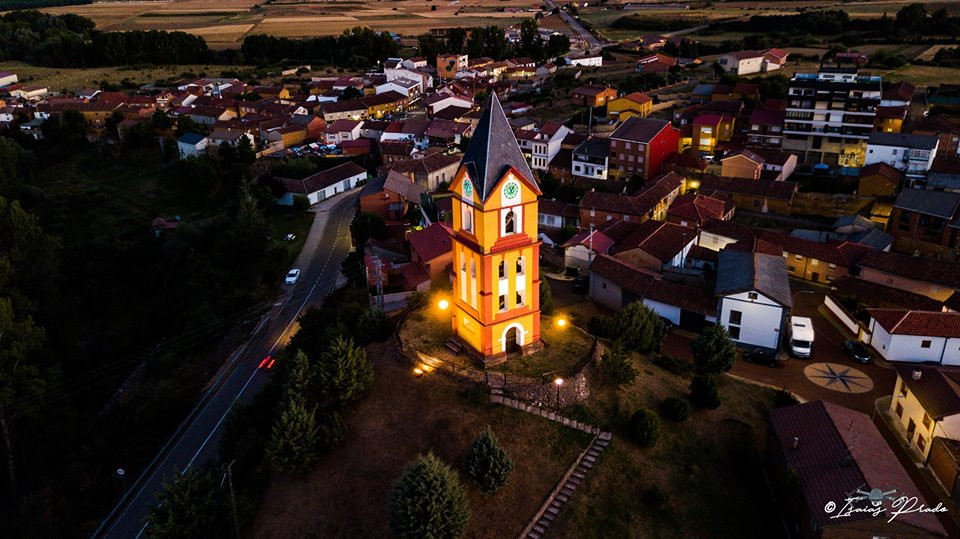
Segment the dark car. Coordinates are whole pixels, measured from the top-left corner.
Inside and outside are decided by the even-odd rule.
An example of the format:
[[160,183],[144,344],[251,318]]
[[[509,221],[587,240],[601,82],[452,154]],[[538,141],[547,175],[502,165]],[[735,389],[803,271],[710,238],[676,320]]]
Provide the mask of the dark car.
[[783,360],[779,359],[778,354],[775,350],[756,348],[757,349],[745,350],[743,354],[743,359],[748,362],[755,363],[772,367],[778,368],[783,366]]
[[589,278],[585,276],[578,276],[573,280],[572,287],[573,291],[577,293],[584,294],[588,293],[589,289]]
[[855,362],[865,364],[871,362],[871,356],[869,352],[866,348],[860,341],[852,340],[846,340],[843,345],[844,350],[848,353]]

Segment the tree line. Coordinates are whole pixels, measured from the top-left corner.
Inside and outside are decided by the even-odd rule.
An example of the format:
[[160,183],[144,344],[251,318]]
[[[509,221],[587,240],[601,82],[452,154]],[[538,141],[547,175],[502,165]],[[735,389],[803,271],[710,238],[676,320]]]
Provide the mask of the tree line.
[[264,64],[286,60],[334,65],[342,67],[368,67],[378,60],[399,54],[399,45],[389,34],[359,27],[347,30],[336,36],[326,36],[308,39],[294,39],[262,35],[246,36],[239,50],[212,51],[202,37],[178,31],[142,30],[118,32],[104,32],[96,30],[93,20],[73,14],[56,15],[30,10],[10,12],[0,17],[0,61],[15,60],[52,67],[82,67],[147,64],[166,65],[219,63],[226,64]]
[[465,28],[450,29],[444,39],[430,34],[421,35],[418,39],[417,54],[431,60],[440,54],[466,54],[472,58],[489,57],[495,60],[521,56],[528,57],[536,61],[541,61],[561,55],[570,50],[570,41],[566,35],[551,35],[546,42],[539,38],[539,25],[537,19],[529,18],[521,22],[519,43],[510,44],[503,28],[495,26],[478,27],[471,30],[469,39]]

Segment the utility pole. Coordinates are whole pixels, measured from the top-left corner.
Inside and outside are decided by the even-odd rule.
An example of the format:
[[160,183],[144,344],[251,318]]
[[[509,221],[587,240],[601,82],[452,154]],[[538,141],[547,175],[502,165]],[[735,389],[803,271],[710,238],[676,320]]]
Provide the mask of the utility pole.
[[226,472],[228,480],[229,489],[231,501],[232,511],[235,527],[236,538],[241,539],[240,529],[236,505],[235,494],[232,478],[232,465],[236,460],[227,465]]

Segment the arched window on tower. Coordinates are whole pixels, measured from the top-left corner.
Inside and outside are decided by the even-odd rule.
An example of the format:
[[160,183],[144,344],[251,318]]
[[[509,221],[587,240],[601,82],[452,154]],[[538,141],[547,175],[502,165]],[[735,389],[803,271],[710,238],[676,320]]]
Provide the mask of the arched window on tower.
[[516,216],[515,211],[511,209],[507,213],[505,219],[505,223],[504,230],[505,234],[512,234],[516,232],[516,222],[515,224]]
[[501,280],[502,279],[506,277],[505,263],[502,259],[499,263],[498,272],[498,276]]
[[462,207],[462,228],[464,231],[472,233],[473,231],[473,218],[472,209],[470,205],[464,204]]
[[516,260],[516,274],[521,275],[525,274],[525,259],[523,256],[519,256]]

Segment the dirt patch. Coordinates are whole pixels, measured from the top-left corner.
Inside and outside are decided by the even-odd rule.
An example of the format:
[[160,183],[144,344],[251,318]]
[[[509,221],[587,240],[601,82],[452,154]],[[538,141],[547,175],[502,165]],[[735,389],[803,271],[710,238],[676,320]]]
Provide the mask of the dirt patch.
[[[510,537],[519,535],[567,469],[589,442],[589,435],[522,412],[489,403],[487,393],[470,384],[462,384],[439,374],[415,379],[407,365],[398,359],[391,345],[373,345],[367,352],[374,361],[376,377],[370,396],[344,416],[350,430],[346,444],[323,459],[313,470],[296,478],[275,472],[251,534],[257,537],[379,537],[388,536],[388,499],[391,485],[415,456],[431,451],[458,471],[468,492],[471,514],[467,537]],[[462,464],[471,441],[489,424],[517,466],[506,488],[491,497],[481,493],[467,480]]]

